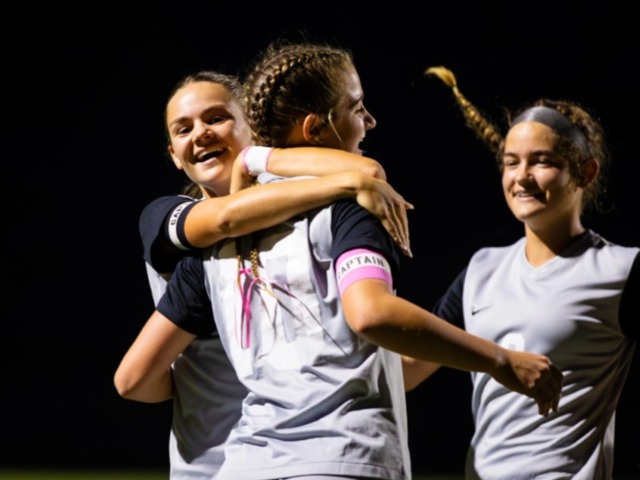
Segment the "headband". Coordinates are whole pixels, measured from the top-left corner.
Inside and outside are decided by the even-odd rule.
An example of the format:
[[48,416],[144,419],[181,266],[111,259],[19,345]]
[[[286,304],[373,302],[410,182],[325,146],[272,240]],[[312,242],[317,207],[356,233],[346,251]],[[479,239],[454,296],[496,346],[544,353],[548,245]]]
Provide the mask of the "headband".
[[554,108],[543,106],[536,106],[526,110],[515,118],[510,126],[512,127],[519,123],[527,121],[537,122],[547,126],[552,129],[560,135],[570,140],[579,150],[582,155],[586,157],[590,156],[588,142],[582,131],[564,115]]

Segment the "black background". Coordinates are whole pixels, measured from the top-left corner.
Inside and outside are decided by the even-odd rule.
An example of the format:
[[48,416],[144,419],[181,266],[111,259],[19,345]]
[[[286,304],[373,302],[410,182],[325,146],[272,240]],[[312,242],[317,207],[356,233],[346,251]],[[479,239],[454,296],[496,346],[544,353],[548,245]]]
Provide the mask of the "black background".
[[[638,182],[640,52],[637,1],[600,2],[431,2],[411,7],[395,2],[376,7],[318,3],[289,5],[210,2],[131,3],[67,2],[15,6],[3,16],[3,160],[2,192],[4,200],[2,314],[0,325],[0,411],[4,413],[0,430],[0,467],[166,468],[170,404],[145,405],[118,398],[111,379],[119,361],[153,308],[143,265],[137,227],[139,210],[153,197],[178,191],[183,181],[164,156],[163,109],[170,89],[183,75],[206,67],[235,73],[271,40],[280,37],[327,41],[351,49],[365,89],[367,106],[379,123],[367,136],[366,154],[383,162],[390,182],[417,208],[411,213],[413,260],[404,261],[405,281],[399,294],[429,308],[479,246],[508,244],[521,235],[523,227],[511,217],[504,203],[492,157],[465,126],[450,91],[440,81],[421,74],[427,66],[444,65],[455,71],[462,93],[502,126],[502,107],[514,108],[541,96],[570,99],[584,104],[604,125],[615,160],[610,187],[611,214],[588,217],[585,223],[619,245],[640,245]],[[408,396],[413,463],[416,472],[461,471],[471,429],[468,373],[443,369]],[[617,413],[616,471],[620,474],[638,474],[638,364],[636,360]]]

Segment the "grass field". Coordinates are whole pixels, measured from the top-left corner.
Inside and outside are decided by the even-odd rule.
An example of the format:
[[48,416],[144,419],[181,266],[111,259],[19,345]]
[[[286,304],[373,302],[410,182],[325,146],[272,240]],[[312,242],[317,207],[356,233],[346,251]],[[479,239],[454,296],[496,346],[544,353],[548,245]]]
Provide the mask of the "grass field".
[[[3,480],[167,480],[168,476],[167,472],[149,472],[121,471],[105,472],[83,471],[30,471],[0,470],[0,479]],[[459,476],[453,476],[423,475],[417,474],[413,476],[413,480],[464,480]]]

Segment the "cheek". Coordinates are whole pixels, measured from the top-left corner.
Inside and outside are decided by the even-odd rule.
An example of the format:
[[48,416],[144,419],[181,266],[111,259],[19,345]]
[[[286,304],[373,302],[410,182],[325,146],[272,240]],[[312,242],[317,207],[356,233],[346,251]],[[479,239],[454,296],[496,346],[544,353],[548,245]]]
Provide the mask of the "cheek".
[[505,171],[502,175],[501,180],[502,186],[505,191],[509,189],[514,183],[515,174],[514,173],[509,171]]
[[174,138],[171,142],[171,146],[173,151],[173,155],[179,157],[181,161],[184,159],[186,150],[189,143],[187,140]]
[[538,184],[542,189],[547,190],[564,190],[568,189],[571,184],[571,176],[567,173],[558,174],[553,172],[544,172],[536,176],[536,180]]
[[349,147],[352,150],[356,148],[365,131],[364,122],[360,121],[361,122],[351,122],[346,125],[344,129],[344,135],[343,140]]

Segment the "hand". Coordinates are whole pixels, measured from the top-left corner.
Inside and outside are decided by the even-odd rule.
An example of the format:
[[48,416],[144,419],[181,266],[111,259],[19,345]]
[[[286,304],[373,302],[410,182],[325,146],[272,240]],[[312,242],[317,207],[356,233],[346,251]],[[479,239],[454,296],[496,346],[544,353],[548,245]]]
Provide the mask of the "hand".
[[356,198],[358,204],[370,212],[380,220],[395,242],[406,256],[412,257],[412,253],[410,249],[409,230],[406,210],[414,208],[413,205],[405,201],[403,197],[392,188],[386,181],[367,176],[361,188],[358,191]]
[[506,350],[506,363],[502,369],[504,374],[493,375],[495,379],[508,388],[532,398],[536,401],[540,415],[547,416],[550,410],[557,413],[560,398],[563,380],[561,371],[545,356],[531,353],[512,350]]

